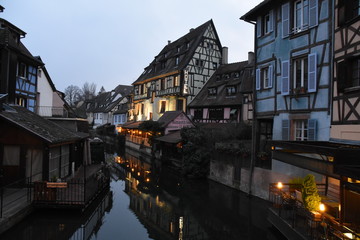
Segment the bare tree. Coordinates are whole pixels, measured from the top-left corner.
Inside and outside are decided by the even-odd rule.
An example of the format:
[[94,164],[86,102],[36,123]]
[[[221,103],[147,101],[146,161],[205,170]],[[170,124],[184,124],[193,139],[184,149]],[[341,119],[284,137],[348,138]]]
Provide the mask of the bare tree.
[[70,106],[74,106],[77,101],[81,100],[81,90],[78,86],[72,85],[71,85],[66,88],[64,93],[65,95],[65,99]]
[[91,84],[87,82],[85,82],[81,90],[82,94],[81,94],[83,98],[83,100],[87,100],[93,98],[95,95],[96,97],[96,85],[95,83],[91,83]]

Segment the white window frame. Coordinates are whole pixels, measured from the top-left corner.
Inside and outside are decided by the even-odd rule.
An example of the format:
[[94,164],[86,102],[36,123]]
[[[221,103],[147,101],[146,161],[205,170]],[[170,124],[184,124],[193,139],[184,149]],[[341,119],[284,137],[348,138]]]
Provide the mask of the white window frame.
[[305,119],[294,120],[293,122],[294,124],[294,140],[297,141],[307,141],[308,139],[308,121],[309,120]]
[[308,28],[309,24],[309,0],[298,0],[294,2],[294,32],[296,33]]

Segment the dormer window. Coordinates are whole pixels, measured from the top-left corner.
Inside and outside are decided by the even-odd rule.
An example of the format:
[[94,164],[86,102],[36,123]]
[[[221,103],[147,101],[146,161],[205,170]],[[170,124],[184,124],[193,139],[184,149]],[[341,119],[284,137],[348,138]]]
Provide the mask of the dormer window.
[[176,57],[175,60],[175,64],[176,66],[179,65],[179,57]]
[[186,49],[189,49],[190,47],[190,42],[187,42],[186,45]]
[[230,74],[225,74],[224,77],[225,79],[229,79],[230,78]]
[[221,80],[221,76],[220,75],[216,75],[216,81],[220,81]]
[[217,93],[217,89],[214,87],[210,87],[212,88],[208,88],[208,96],[211,97],[216,97]]
[[232,96],[236,95],[236,90],[237,90],[236,86],[230,86],[226,87],[226,96]]
[[177,46],[176,48],[176,52],[179,53],[180,51],[180,46]]
[[240,77],[240,73],[239,72],[235,72],[234,74],[234,78],[239,78]]

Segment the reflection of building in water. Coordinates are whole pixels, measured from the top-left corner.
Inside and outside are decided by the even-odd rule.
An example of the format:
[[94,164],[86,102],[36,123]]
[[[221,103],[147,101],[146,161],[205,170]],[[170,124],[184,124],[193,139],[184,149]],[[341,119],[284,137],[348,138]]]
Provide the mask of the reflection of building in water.
[[132,172],[128,172],[126,180],[125,192],[130,196],[130,209],[133,211],[140,221],[148,230],[150,237],[156,237],[156,239],[180,239],[178,240],[194,239],[199,240],[204,239],[208,239],[207,235],[197,221],[188,211],[184,211],[181,207],[179,198],[171,195],[163,191],[158,193],[157,192],[156,188],[149,183],[140,182]]
[[[105,212],[109,212],[111,210],[113,201],[113,195],[111,191],[103,194],[98,200],[94,201],[92,205],[83,213],[65,210],[58,210],[60,209],[52,210],[46,209],[46,213],[38,212],[17,225],[1,236],[1,239],[45,239],[68,240],[89,240],[93,234],[97,233],[103,223],[103,219]],[[49,218],[49,214],[55,216]]]

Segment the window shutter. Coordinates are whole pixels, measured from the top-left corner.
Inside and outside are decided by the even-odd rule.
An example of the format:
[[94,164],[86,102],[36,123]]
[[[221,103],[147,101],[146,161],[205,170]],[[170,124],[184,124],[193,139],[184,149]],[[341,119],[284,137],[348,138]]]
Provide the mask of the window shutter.
[[316,53],[315,53],[308,55],[308,92],[316,92],[316,91],[317,85],[316,87],[317,79],[317,57]]
[[318,0],[310,0],[309,3],[309,27],[313,27],[317,25],[318,25]]
[[290,90],[289,87],[290,80],[289,77],[289,61],[283,61],[282,64],[281,82],[282,83],[281,90],[281,94],[284,95],[289,95]]
[[274,12],[272,9],[269,13],[269,21],[270,21],[269,26],[269,30],[271,33],[274,29]]
[[308,119],[308,140],[311,141],[315,141],[316,139],[317,122],[316,119]]
[[290,23],[290,16],[289,18],[290,12],[290,7],[289,3],[286,3],[282,5],[282,37],[284,38],[288,36],[289,35]]
[[282,120],[282,140],[286,140],[286,141],[290,140],[290,120],[289,120],[285,119],[287,120]]
[[257,27],[257,37],[261,37],[262,33],[262,20],[261,16],[257,18],[257,23],[256,21],[257,25],[256,25]]
[[271,64],[268,69],[268,80],[269,78],[268,87],[271,88],[272,88],[273,74],[273,67]]
[[260,90],[260,69],[256,69],[256,90]]

